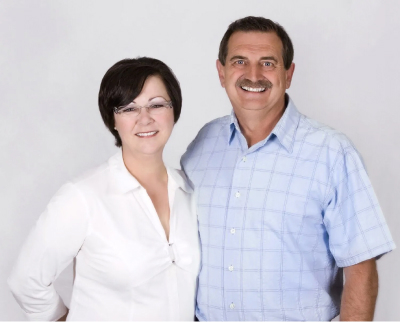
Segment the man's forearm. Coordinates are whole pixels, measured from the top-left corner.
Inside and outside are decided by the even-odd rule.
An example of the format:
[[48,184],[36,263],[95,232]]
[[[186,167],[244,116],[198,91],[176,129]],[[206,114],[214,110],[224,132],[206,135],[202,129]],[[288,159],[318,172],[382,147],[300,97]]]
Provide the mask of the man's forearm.
[[375,259],[371,259],[349,267],[344,268],[345,278],[345,283],[342,297],[340,317],[340,321],[372,321],[374,314],[376,300],[378,292],[378,275],[377,273]]

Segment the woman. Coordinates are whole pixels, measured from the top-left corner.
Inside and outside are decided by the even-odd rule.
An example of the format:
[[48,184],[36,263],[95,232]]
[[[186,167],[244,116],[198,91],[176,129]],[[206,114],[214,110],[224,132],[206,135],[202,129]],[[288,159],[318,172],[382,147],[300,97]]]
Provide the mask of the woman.
[[[180,116],[182,98],[179,84],[171,70],[162,61],[144,57],[136,59],[126,59],[117,63],[108,70],[101,83],[99,95],[99,107],[104,122],[116,139],[116,145],[123,148],[106,163],[75,180],[64,185],[53,198],[33,229],[24,245],[9,281],[10,289],[30,320],[57,320],[68,312],[67,320],[194,320],[196,281],[199,265],[199,250],[197,224],[193,201],[193,191],[182,172],[165,167],[162,158],[162,152],[175,124]],[[76,271],[69,313],[53,286],[53,280],[76,257]]]

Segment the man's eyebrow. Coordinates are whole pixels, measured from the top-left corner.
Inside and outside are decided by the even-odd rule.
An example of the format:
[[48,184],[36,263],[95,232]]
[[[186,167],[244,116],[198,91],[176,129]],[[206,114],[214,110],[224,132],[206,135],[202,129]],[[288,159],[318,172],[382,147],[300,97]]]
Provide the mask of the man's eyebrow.
[[230,60],[231,61],[238,59],[245,60],[246,58],[246,57],[238,55],[231,57]]
[[[277,63],[279,61],[273,56],[263,56],[265,57],[261,57],[260,60],[271,60]],[[247,58],[243,56],[237,55],[236,55],[232,57],[231,56],[230,61],[231,61],[239,59],[242,60],[246,60]]]
[[278,62],[278,60],[273,56],[264,56],[266,57],[261,57],[260,60],[272,60],[276,62]]

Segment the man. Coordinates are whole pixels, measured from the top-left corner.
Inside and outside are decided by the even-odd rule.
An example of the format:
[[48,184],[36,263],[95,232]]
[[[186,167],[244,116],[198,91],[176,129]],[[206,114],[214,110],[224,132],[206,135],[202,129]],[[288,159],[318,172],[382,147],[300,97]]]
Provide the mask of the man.
[[[389,231],[359,155],[349,140],[342,134],[299,113],[293,102],[285,92],[290,86],[295,67],[293,63],[293,48],[290,38],[280,25],[262,17],[247,17],[231,23],[221,42],[217,66],[220,82],[225,89],[233,108],[232,114],[212,121],[203,127],[182,158],[182,167],[197,190],[199,231],[202,247],[202,265],[200,274],[196,313],[199,320],[329,320],[340,314],[341,320],[372,320],[378,287],[375,259],[395,248]],[[343,287],[343,270],[345,282]]]

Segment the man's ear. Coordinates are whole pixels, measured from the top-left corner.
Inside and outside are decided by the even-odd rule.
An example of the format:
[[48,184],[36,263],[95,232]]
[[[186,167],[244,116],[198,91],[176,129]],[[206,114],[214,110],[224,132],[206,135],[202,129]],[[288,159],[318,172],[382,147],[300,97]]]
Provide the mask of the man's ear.
[[291,83],[295,68],[295,64],[293,62],[287,71],[286,69],[286,89],[288,89],[290,87]]
[[218,74],[221,86],[224,87],[225,87],[225,72],[224,67],[218,59],[217,58],[216,65],[218,72]]

